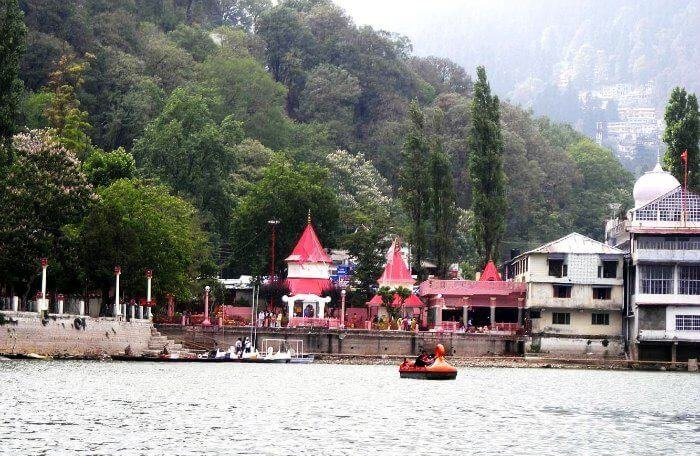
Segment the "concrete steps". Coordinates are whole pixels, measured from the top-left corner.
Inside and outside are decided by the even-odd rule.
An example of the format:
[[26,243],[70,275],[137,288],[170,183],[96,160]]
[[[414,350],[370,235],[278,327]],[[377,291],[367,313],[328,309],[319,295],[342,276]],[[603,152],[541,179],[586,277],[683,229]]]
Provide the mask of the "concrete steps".
[[192,353],[189,349],[185,348],[182,344],[174,342],[174,341],[163,335],[157,330],[155,328],[151,328],[151,336],[148,342],[147,347],[142,353],[145,356],[158,357],[165,347],[169,353],[183,355]]

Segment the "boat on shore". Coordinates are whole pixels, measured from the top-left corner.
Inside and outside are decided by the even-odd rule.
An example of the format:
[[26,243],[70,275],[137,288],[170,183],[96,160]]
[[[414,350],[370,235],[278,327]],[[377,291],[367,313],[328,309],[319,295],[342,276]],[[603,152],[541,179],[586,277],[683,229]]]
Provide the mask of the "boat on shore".
[[305,354],[303,348],[303,341],[299,340],[271,339],[262,339],[262,353],[254,348],[250,350],[238,349],[232,345],[227,351],[217,348],[198,355],[173,353],[163,353],[156,357],[152,356],[114,355],[110,358],[116,361],[139,361],[162,362],[184,362],[219,363],[223,362],[244,363],[280,363],[303,364],[313,363],[314,356]]
[[399,367],[400,378],[407,378],[431,380],[449,380],[456,379],[457,373],[457,369],[453,366],[446,362],[444,358],[445,350],[443,344],[437,344],[435,351],[435,357],[433,362],[427,365],[416,365],[416,362],[410,362],[406,360]]

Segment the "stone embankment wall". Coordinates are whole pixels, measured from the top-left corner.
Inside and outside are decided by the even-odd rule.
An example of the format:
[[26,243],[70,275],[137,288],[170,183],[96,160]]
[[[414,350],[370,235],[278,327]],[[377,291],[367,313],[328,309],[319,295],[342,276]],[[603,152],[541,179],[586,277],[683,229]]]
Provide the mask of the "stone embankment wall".
[[527,340],[526,347],[526,351],[566,357],[571,357],[590,356],[607,358],[608,357],[624,357],[624,342],[622,336],[598,336],[582,337],[548,334],[534,335]]
[[[123,354],[126,347],[130,345],[135,355],[147,349],[151,334],[152,323],[146,320],[123,321],[112,318],[95,318],[72,315],[51,315],[43,321],[35,312],[22,312],[0,311],[0,354],[24,354],[33,353],[50,356],[96,356],[102,354]],[[84,319],[85,326],[75,324],[75,318]]]
[[[329,330],[290,328],[266,328],[257,330],[258,349],[264,339],[303,340],[304,350],[309,353],[339,354],[348,355],[399,355],[406,356],[419,354],[421,349],[432,351],[437,343],[443,343],[448,354],[459,356],[481,356],[511,354],[522,354],[524,349],[524,338],[516,336],[502,336],[482,334],[447,333],[431,333],[427,332],[415,333],[399,331]],[[215,341],[218,347],[225,349],[234,344],[238,337],[244,338],[250,336],[250,328],[227,328],[222,332],[220,328],[214,327],[205,329],[197,328],[186,330],[180,326],[158,326],[159,331],[170,338],[192,348],[213,348]]]

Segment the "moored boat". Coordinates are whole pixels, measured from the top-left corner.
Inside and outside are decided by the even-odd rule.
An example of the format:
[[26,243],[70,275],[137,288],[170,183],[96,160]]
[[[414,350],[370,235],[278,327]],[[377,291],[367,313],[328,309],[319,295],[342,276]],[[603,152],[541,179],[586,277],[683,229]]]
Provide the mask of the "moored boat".
[[429,365],[416,365],[416,362],[405,361],[399,366],[400,378],[408,378],[432,380],[448,380],[455,379],[457,375],[457,369],[453,366],[446,362],[444,358],[445,350],[443,344],[437,344],[435,351],[435,359]]

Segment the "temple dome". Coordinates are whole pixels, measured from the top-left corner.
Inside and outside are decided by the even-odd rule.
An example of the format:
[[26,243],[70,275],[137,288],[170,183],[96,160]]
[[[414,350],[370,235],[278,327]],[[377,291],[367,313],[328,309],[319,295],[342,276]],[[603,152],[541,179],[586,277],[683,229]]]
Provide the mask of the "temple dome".
[[677,188],[680,184],[676,178],[670,173],[662,169],[658,161],[653,170],[644,173],[636,182],[633,189],[633,195],[635,202],[635,207],[639,207]]

